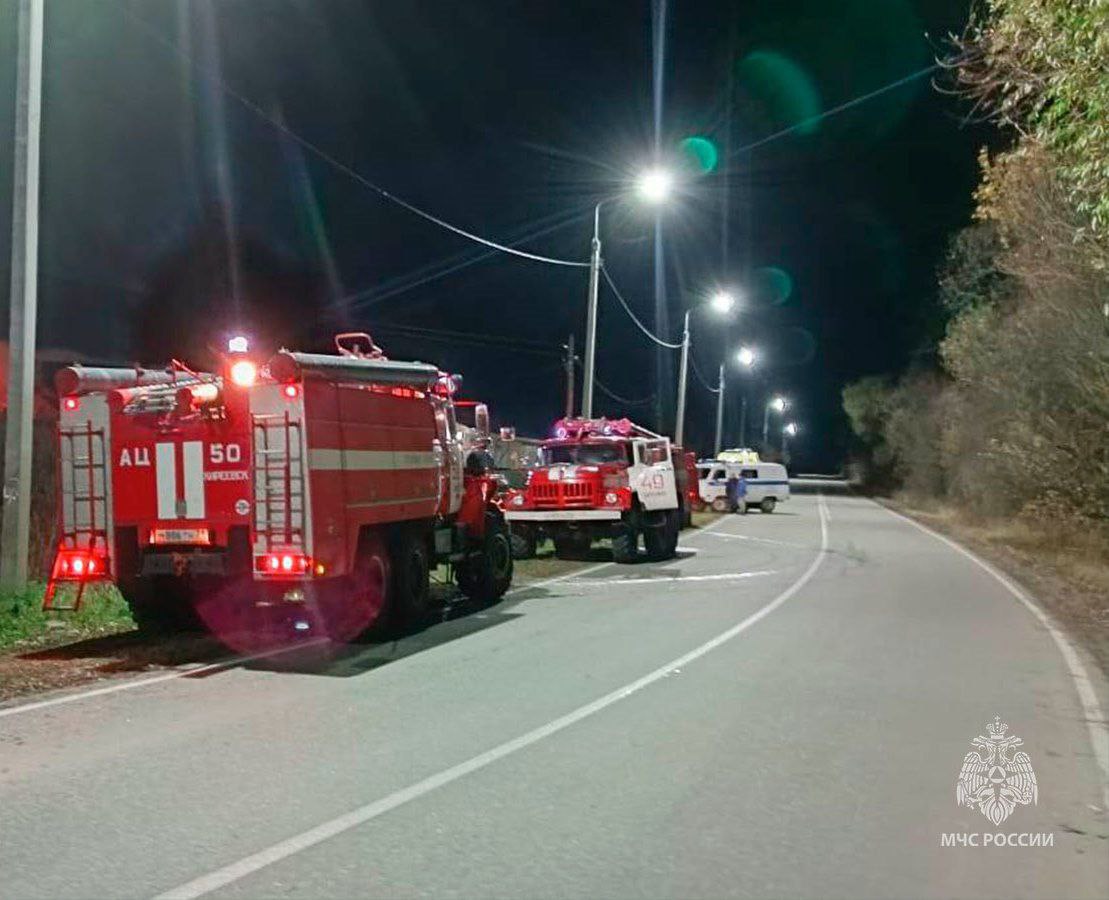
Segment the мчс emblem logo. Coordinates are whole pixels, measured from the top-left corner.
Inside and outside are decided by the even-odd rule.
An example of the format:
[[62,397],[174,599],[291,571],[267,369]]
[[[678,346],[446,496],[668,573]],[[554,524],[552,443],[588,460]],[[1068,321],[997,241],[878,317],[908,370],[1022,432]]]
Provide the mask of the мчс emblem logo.
[[1014,735],[1004,736],[1009,726],[996,717],[987,727],[987,736],[980,735],[971,742],[977,749],[968,753],[964,759],[956,787],[956,798],[959,805],[978,810],[997,827],[1013,812],[1017,805],[1028,805],[1037,803],[1038,791],[1036,779],[1028,754],[1022,751],[1012,752],[1024,742]]

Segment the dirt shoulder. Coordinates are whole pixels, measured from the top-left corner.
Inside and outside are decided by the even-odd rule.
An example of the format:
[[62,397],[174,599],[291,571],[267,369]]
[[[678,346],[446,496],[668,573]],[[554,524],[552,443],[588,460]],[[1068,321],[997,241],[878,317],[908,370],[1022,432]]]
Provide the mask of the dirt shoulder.
[[1062,625],[1073,638],[1084,646],[1105,675],[1109,678],[1109,532],[1057,521],[1001,520],[977,517],[950,505],[903,497],[877,499],[886,505],[956,540],[1009,574],[1024,587],[1048,613]]

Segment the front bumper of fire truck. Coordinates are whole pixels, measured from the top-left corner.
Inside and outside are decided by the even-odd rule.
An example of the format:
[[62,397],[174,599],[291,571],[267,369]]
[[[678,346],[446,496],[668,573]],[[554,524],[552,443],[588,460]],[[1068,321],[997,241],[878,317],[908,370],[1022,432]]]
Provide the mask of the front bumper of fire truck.
[[622,512],[619,508],[607,509],[575,509],[553,510],[517,509],[506,507],[504,515],[509,522],[517,521],[522,522],[578,521],[619,521],[622,516]]

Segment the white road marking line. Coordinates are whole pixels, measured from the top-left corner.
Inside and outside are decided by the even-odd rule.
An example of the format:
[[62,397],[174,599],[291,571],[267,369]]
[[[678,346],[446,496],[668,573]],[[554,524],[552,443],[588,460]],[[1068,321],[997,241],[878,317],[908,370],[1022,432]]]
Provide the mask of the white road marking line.
[[378,800],[370,803],[161,894],[154,900],[188,900],[202,896],[255,873],[264,868],[365,823],[557,733],[582,720],[630,696],[675,672],[741,634],[789,600],[812,579],[828,552],[828,531],[825,500],[821,494],[818,504],[821,533],[821,548],[804,573],[777,597],[743,620],[682,656],[667,663],[644,676],[602,697],[544,725]]
[[[76,692],[53,698],[0,709],[0,718],[132,689],[151,685],[229,667],[313,645],[324,639],[315,639],[256,655],[235,657],[196,667],[178,669],[161,675],[116,683],[107,686]],[[509,590],[505,596],[563,581],[573,577],[585,575],[617,564],[613,562],[603,562],[554,577],[520,585]],[[707,534],[720,534],[719,528],[727,519],[717,525],[701,528],[691,535],[691,539]]]
[[315,638],[250,655],[238,656],[211,663],[176,670],[152,677],[124,682],[7,708],[0,709],[0,718],[17,714],[74,702],[78,700],[114,693],[226,668],[307,648],[325,642],[326,638]]
[[1063,630],[1055,625],[1051,617],[1019,587],[1004,574],[971,551],[949,538],[908,517],[894,511],[880,504],[876,504],[894,517],[902,520],[946,545],[971,561],[994,578],[1030,612],[1049,633],[1063,657],[1075,686],[1086,723],[1094,755],[1103,777],[1103,808],[1109,808],[1109,726],[1090,678],[1079,654]]
[[694,581],[737,580],[765,576],[774,574],[779,570],[755,570],[746,572],[699,575],[684,575],[638,578],[632,577],[601,580],[574,580],[565,583],[576,586],[638,585],[652,583],[672,583]]
[[722,539],[747,541],[805,549],[804,545],[788,542],[771,539],[762,538],[748,535],[713,532],[714,536]]

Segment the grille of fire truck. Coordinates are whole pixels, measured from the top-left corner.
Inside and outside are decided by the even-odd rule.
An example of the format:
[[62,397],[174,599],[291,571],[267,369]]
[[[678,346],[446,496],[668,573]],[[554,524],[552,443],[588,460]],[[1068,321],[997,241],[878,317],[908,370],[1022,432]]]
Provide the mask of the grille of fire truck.
[[284,414],[257,414],[252,416],[253,445],[255,533],[263,542],[265,551],[277,548],[303,547],[305,523],[304,486],[304,461],[302,456],[301,423],[292,420],[287,410]]
[[531,487],[532,500],[536,507],[545,508],[587,508],[594,505],[593,486],[591,482],[552,482],[544,484],[536,484]]
[[[86,550],[96,558],[108,559],[108,477],[104,430],[94,428],[90,422],[79,428],[59,430],[60,520],[60,548]],[[80,609],[87,579],[80,579],[70,605],[57,605],[56,583],[51,578],[43,603],[43,609],[73,611]]]

